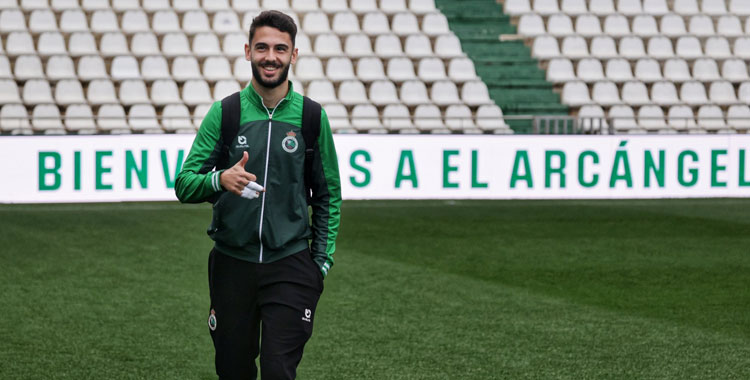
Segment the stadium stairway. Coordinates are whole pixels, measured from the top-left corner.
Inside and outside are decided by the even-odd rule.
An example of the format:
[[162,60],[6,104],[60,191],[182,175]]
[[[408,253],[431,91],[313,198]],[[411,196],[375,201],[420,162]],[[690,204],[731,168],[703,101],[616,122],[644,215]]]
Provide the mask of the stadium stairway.
[[[530,48],[521,40],[501,41],[499,35],[516,35],[516,27],[510,23],[510,17],[502,12],[502,6],[493,0],[436,0],[436,5],[448,19],[451,30],[459,37],[464,51],[474,62],[477,73],[487,85],[491,97],[501,108],[505,116],[522,115],[568,115],[570,109],[561,103],[560,94],[553,92],[553,84],[545,80],[545,72],[541,69],[537,60],[531,56]],[[530,133],[532,125],[531,120],[515,120],[506,117],[506,123],[510,125],[516,133]]]

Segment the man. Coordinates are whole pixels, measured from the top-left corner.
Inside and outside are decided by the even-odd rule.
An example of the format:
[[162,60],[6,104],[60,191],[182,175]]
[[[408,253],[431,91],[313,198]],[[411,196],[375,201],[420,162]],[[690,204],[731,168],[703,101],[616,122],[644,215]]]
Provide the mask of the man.
[[[209,284],[211,303],[208,325],[214,343],[216,371],[220,379],[257,379],[256,357],[260,354],[260,371],[262,379],[294,379],[304,346],[311,335],[316,306],[323,287],[323,280],[332,266],[339,221],[341,199],[339,175],[335,149],[327,116],[321,110],[319,135],[313,152],[309,185],[305,185],[305,142],[301,135],[303,97],[294,91],[287,77],[290,66],[296,62],[298,51],[294,45],[297,29],[291,17],[276,11],[264,11],[254,19],[249,32],[249,44],[245,44],[245,56],[252,66],[252,83],[240,92],[239,129],[236,136],[228,145],[228,168],[216,167],[227,144],[222,145],[222,102],[215,102],[207,113],[177,180],[175,188],[178,199],[183,202],[213,201],[213,219],[207,233],[216,242],[209,256]],[[308,186],[311,192],[312,226],[308,215]]]

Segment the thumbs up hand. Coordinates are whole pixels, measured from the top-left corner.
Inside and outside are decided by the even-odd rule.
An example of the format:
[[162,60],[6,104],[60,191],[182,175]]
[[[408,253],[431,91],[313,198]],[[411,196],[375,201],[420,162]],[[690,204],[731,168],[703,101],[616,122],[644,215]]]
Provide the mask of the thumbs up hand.
[[248,160],[249,156],[247,152],[243,152],[243,157],[235,165],[221,173],[220,178],[221,185],[227,190],[237,195],[250,199],[257,198],[260,191],[265,191],[261,186],[254,182],[257,179],[255,175],[246,171],[245,166]]

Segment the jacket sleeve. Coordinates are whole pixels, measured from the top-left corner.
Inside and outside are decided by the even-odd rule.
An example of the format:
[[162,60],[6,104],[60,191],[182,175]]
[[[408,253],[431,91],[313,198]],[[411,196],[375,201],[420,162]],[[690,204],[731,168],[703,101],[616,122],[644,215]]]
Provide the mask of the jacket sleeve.
[[311,245],[311,249],[314,260],[318,264],[324,278],[334,263],[333,256],[340,223],[341,191],[337,156],[330,126],[324,109],[321,113],[320,134],[318,140],[318,148],[315,152],[313,159],[311,182],[312,196],[312,227],[313,237]]
[[176,197],[183,203],[198,203],[206,201],[213,195],[222,190],[219,180],[220,172],[214,169],[221,151],[220,137],[221,133],[221,102],[215,102],[208,111],[194,140],[187,158],[176,180],[175,187]]

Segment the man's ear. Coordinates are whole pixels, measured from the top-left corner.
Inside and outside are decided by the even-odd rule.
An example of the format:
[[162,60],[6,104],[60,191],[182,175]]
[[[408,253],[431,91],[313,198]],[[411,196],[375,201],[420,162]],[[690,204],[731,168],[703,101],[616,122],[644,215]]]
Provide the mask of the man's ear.
[[291,57],[291,64],[295,64],[298,57],[298,48],[295,47],[292,52]]
[[244,46],[245,52],[245,57],[247,61],[251,61],[251,50],[250,45],[246,43]]

